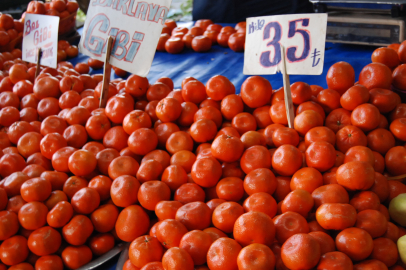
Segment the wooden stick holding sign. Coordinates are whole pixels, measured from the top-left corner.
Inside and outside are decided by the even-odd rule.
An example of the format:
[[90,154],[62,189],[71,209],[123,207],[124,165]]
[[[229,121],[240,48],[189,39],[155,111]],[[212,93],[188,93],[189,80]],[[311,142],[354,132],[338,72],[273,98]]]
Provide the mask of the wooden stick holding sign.
[[102,88],[99,105],[99,108],[104,108],[106,105],[108,96],[108,92],[110,80],[111,70],[111,66],[109,62],[112,49],[112,46],[114,39],[112,36],[109,36],[107,40],[107,45],[105,58],[104,65],[103,75]]
[[283,45],[281,45],[282,63],[283,64],[282,71],[283,78],[284,94],[286,112],[289,128],[293,128],[294,126],[294,113],[292,97],[291,92],[289,75],[287,73],[286,64],[285,49]]
[[40,47],[37,50],[37,58],[36,67],[35,78],[37,78],[39,74],[40,70],[40,62],[42,55],[42,51]]

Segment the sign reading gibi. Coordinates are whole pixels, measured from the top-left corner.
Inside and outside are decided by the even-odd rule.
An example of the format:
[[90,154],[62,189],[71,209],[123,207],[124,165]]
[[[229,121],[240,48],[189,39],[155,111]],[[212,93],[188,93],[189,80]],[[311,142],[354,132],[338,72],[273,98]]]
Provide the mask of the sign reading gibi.
[[107,39],[110,35],[115,38],[111,54],[110,64],[134,74],[145,77],[148,73],[150,69],[156,49],[157,44],[167,15],[169,11],[171,0],[147,0],[143,1],[129,0],[91,0],[89,7],[82,37],[80,41],[79,48],[82,53],[104,62],[105,56]]

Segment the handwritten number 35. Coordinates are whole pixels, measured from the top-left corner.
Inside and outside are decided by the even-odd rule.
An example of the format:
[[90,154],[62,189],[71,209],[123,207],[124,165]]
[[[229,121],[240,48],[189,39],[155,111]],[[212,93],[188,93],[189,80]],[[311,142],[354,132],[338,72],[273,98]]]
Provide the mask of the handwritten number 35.
[[[262,66],[267,67],[271,67],[279,64],[281,60],[281,48],[280,41],[282,36],[282,32],[281,25],[277,22],[270,22],[265,26],[264,30],[263,39],[266,40],[270,38],[270,33],[273,28],[275,33],[272,40],[266,44],[268,47],[273,45],[275,53],[273,59],[270,58],[271,51],[266,51],[261,53],[260,58],[260,62]],[[297,47],[291,47],[287,48],[286,56],[289,62],[295,62],[303,60],[307,58],[310,52],[310,38],[309,33],[305,30],[297,29],[297,23],[302,21],[302,27],[307,27],[309,24],[309,19],[297,19],[299,20],[290,21],[289,24],[288,38],[292,38],[298,33],[302,35],[304,43],[304,48],[302,53],[298,58],[296,55]]]

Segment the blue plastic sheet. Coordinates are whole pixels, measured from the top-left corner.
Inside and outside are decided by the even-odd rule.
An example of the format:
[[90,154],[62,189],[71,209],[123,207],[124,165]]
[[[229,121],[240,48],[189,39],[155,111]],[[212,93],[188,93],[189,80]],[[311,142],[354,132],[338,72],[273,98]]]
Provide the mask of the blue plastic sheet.
[[[205,83],[214,75],[222,75],[227,77],[236,87],[238,94],[244,81],[249,76],[243,75],[244,52],[235,52],[228,48],[225,48],[215,44],[210,51],[205,53],[198,53],[191,50],[185,50],[179,54],[171,54],[164,52],[156,52],[148,78],[151,84],[161,77],[170,77],[174,82],[175,88],[180,89],[182,80],[187,77],[191,76]],[[315,84],[327,89],[326,75],[329,68],[336,62],[343,61],[350,63],[354,68],[357,80],[359,74],[363,67],[371,62],[371,55],[375,47],[326,43],[325,59],[323,73],[320,75],[294,75],[290,76],[291,83],[302,81],[311,85]],[[271,82],[273,88],[277,89],[283,86],[282,74],[271,75],[263,76]],[[115,270],[116,266],[115,262],[118,260],[118,255],[110,261],[96,270]],[[81,62],[86,62],[89,57],[79,53],[78,57],[69,60],[74,65]],[[91,70],[91,74],[101,74],[103,69],[97,70]],[[179,26],[191,27],[192,23],[178,23]],[[120,78],[112,72],[111,79]],[[79,33],[82,33],[82,29],[79,29]],[[230,24],[221,24],[224,25],[232,25]]]
[[[151,84],[161,77],[170,77],[174,82],[175,87],[180,89],[182,80],[187,77],[191,76],[205,83],[214,75],[222,75],[227,77],[236,87],[237,92],[240,92],[241,85],[248,76],[243,75],[244,52],[235,52],[228,48],[225,48],[215,44],[210,51],[205,53],[197,53],[190,49],[185,50],[179,54],[171,54],[164,52],[156,52],[148,78]],[[290,78],[291,83],[302,81],[311,85],[315,84],[327,88],[326,80],[325,80],[328,69],[335,63],[341,61],[345,61],[351,64],[354,68],[357,80],[359,74],[363,67],[371,62],[371,54],[376,47],[363,46],[326,43],[325,59],[323,73],[320,75],[291,75]],[[273,88],[276,89],[283,86],[282,75],[280,74],[263,76],[271,82]],[[68,60],[74,64],[87,61],[88,57],[79,53],[78,57]],[[102,69],[98,70],[91,70],[91,74],[102,73]],[[191,26],[191,23],[183,23],[182,25]],[[112,72],[112,79],[118,77]]]

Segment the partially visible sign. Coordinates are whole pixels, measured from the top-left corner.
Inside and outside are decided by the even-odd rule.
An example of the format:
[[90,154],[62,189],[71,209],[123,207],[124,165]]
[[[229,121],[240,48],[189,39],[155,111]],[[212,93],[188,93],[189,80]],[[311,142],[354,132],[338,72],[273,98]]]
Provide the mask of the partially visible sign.
[[286,56],[286,64],[287,74],[320,75],[323,70],[326,33],[327,19],[327,14],[295,14],[293,15],[284,15],[247,18],[245,51],[244,60],[244,74],[248,75],[273,74],[281,70],[282,61],[281,52],[281,45],[285,46]]
[[89,7],[82,37],[79,44],[79,48],[82,53],[101,61],[105,61],[106,45],[108,36],[113,36],[115,40],[112,50],[110,61],[111,65],[143,77],[147,76],[150,69],[162,29],[172,0],[146,0],[142,1],[128,0],[91,0]]
[[37,54],[38,48],[41,48],[42,54],[39,64],[53,68],[57,67],[58,34],[58,31],[60,18],[56,16],[52,16],[32,14],[27,13],[25,17],[24,24],[22,51],[22,60],[32,63],[36,63],[38,55]]

